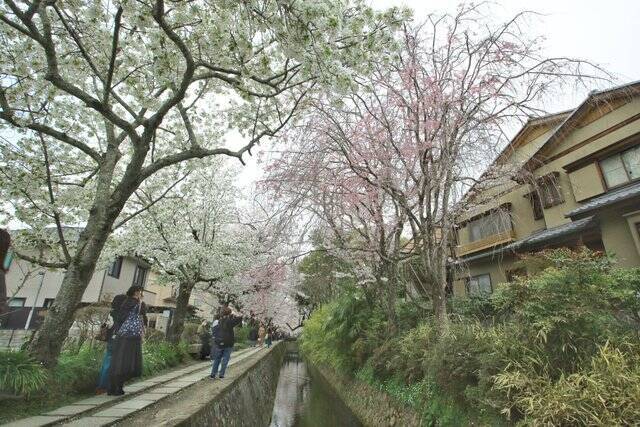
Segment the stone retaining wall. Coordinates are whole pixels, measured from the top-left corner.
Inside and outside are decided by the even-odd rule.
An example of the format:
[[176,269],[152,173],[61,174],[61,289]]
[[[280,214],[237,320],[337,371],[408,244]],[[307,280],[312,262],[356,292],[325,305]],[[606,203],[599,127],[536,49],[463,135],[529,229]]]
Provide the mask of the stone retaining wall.
[[325,382],[329,384],[336,394],[352,412],[365,426],[386,427],[401,426],[420,426],[420,419],[417,413],[411,409],[395,401],[386,394],[363,382],[340,375],[328,368],[315,366],[307,363],[309,371],[312,376],[320,376]]
[[265,349],[229,368],[224,380],[214,380],[206,379],[171,397],[122,421],[119,425],[136,426],[248,426],[253,427],[268,426],[270,422],[280,370],[286,350],[286,343],[278,342],[270,349]]

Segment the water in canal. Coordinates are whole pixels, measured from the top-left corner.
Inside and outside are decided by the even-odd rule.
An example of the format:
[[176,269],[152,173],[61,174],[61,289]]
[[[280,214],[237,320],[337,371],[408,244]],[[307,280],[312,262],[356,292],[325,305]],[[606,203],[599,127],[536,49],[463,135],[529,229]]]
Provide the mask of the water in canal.
[[338,397],[334,395],[329,385],[321,378],[316,375],[311,375],[304,362],[298,353],[287,353],[280,373],[270,427],[324,427],[329,426],[352,427],[358,427],[362,425]]

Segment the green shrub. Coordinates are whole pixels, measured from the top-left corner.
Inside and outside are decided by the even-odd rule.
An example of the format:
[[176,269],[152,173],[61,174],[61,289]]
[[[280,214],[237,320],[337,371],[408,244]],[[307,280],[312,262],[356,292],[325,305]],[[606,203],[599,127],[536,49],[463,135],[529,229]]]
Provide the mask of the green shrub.
[[575,252],[565,249],[543,252],[540,256],[551,262],[552,266],[534,276],[499,287],[493,297],[496,309],[508,317],[509,321],[522,327],[522,339],[528,340],[532,346],[535,342],[543,346],[542,351],[549,357],[548,366],[553,376],[575,372],[583,362],[595,354],[599,345],[603,345],[608,339],[623,339],[630,331],[616,314],[625,305],[621,301],[621,296],[633,292],[628,282],[623,282],[617,278],[610,259],[586,250]]
[[152,328],[147,328],[145,331],[144,341],[147,343],[156,342],[160,342],[165,340],[165,332]]
[[43,389],[45,386],[48,378],[47,373],[43,366],[34,360],[25,351],[0,351],[0,391],[11,394],[28,396]]
[[104,347],[84,345],[78,350],[61,353],[57,364],[52,373],[53,387],[61,392],[73,392],[88,391],[94,389],[98,378],[104,353]]
[[235,328],[235,330],[234,334],[236,343],[242,343],[247,344],[248,340],[248,337],[251,329],[252,328],[248,325],[244,326]]
[[423,425],[498,425],[510,423],[533,425],[633,425],[640,417],[640,269],[618,269],[610,258],[587,250],[574,251],[559,248],[526,258],[527,265],[535,267],[536,273],[499,286],[492,295],[448,302],[452,320],[448,332],[439,337],[428,311],[401,301],[396,305],[400,329],[390,336],[383,309],[353,289],[344,292],[334,300],[317,310],[306,323],[302,337],[301,350],[310,362],[326,365],[374,386],[421,412]]
[[475,324],[454,324],[450,326],[449,332],[439,338],[431,349],[425,362],[426,370],[438,388],[460,404],[466,403],[466,394],[469,389],[475,388],[479,385],[483,356],[490,352],[490,343],[486,341],[484,332],[481,325]]
[[326,326],[329,317],[335,307],[335,303],[329,303],[318,308],[306,322],[300,341],[300,349],[307,359],[316,364],[329,366],[339,371],[344,372],[350,364],[347,356],[344,351],[339,350],[337,344],[338,340],[334,331]]
[[154,374],[167,368],[175,366],[188,359],[187,344],[173,345],[163,340],[162,342],[152,343],[145,342],[143,349],[143,372],[145,376]]
[[483,295],[475,295],[467,297],[453,297],[448,300],[448,310],[453,321],[465,321],[469,320],[474,321],[489,322],[495,320],[499,313],[497,311],[493,303],[491,296],[482,294]]
[[194,343],[201,342],[197,332],[199,325],[198,323],[189,322],[185,322],[184,327],[180,340],[187,343]]
[[[539,425],[630,425],[637,423],[640,417],[640,348],[623,351],[608,344],[600,347],[586,368],[578,372],[555,379],[547,375],[533,375],[529,371],[512,370],[496,375],[495,387],[511,395],[514,407],[524,415],[522,424]],[[509,412],[512,408],[505,408],[505,412]]]

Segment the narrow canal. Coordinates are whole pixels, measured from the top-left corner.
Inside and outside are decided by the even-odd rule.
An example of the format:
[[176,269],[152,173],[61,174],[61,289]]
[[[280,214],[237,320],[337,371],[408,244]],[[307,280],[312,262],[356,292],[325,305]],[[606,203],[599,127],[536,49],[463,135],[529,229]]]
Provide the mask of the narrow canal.
[[270,427],[323,427],[327,426],[358,427],[362,425],[338,397],[334,395],[330,386],[320,377],[308,369],[304,361],[298,353],[288,352],[285,357],[280,373]]

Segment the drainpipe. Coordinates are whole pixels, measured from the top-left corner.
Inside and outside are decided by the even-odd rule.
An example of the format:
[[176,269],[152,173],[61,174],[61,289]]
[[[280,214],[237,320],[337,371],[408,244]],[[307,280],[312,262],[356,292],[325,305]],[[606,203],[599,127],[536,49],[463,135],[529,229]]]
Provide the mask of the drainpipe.
[[35,299],[28,316],[25,326],[24,330],[28,330],[36,307],[40,292],[42,288],[46,272],[45,271],[41,271],[37,274],[41,275],[41,280],[36,294]]
[[101,283],[101,284],[97,298],[97,302],[99,303],[101,301],[102,293],[104,286],[108,269],[108,268],[104,270],[103,277]]

